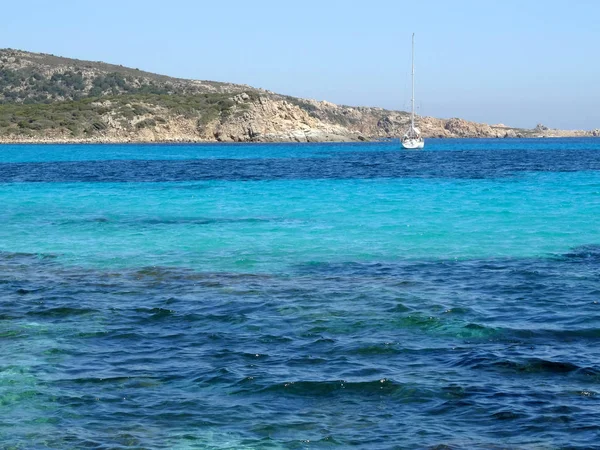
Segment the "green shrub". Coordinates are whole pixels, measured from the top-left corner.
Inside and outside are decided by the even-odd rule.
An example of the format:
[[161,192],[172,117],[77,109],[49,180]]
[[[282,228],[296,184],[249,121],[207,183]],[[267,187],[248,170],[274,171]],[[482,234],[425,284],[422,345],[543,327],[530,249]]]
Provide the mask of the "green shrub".
[[149,127],[153,127],[156,126],[156,121],[153,119],[145,119],[139,122],[135,125],[137,129],[141,129]]

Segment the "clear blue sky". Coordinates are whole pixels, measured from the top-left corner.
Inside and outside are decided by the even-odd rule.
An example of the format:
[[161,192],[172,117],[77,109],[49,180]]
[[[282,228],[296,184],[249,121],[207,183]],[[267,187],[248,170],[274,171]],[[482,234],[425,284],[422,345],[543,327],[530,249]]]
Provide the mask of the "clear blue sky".
[[531,127],[540,122],[555,128],[600,128],[600,2],[593,0],[547,0],[407,1],[389,0],[368,1],[308,0],[295,2],[265,0],[243,1],[145,0],[62,1],[31,0],[26,3],[4,1],[1,9],[0,46],[119,64],[179,77],[237,82],[292,95],[346,104],[405,109],[409,106],[410,32],[417,32],[417,103],[421,114],[442,117],[458,117],[485,122]]

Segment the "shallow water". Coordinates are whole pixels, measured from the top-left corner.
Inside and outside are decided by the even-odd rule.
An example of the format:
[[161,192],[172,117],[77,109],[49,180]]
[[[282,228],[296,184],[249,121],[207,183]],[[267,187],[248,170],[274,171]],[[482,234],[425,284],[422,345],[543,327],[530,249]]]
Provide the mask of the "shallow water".
[[424,152],[402,152],[395,143],[286,145],[110,146],[0,146],[0,448],[428,448],[593,448],[600,440],[600,349],[600,229],[600,139],[542,139],[538,140],[430,140]]

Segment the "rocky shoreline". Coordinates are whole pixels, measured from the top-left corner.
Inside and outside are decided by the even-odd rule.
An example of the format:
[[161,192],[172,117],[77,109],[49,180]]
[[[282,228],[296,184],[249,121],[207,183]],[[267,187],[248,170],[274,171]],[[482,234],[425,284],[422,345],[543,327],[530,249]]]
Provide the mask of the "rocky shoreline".
[[[44,130],[31,130],[26,134],[18,133],[19,129],[13,125],[9,133],[0,134],[0,143],[7,144],[27,143],[32,144],[156,143],[275,142],[353,142],[398,139],[407,127],[411,118],[406,112],[385,110],[380,108],[342,106],[323,101],[306,100],[282,96],[267,92],[249,95],[244,92],[226,97],[227,108],[209,116],[202,111],[182,114],[176,109],[168,109],[156,103],[152,97],[123,103],[122,98],[94,101],[86,105],[95,115],[92,123],[86,131],[77,135],[67,128],[61,126]],[[532,138],[555,137],[600,137],[600,130],[561,130],[551,129],[540,124],[534,129],[513,128],[502,124],[492,125],[467,121],[459,118],[441,119],[430,117],[418,117],[418,124],[425,138]]]
[[[347,136],[339,136],[329,135],[321,137],[314,135],[309,138],[299,138],[289,139],[289,136],[280,135],[269,138],[248,141],[244,140],[234,140],[224,141],[216,139],[186,139],[182,138],[160,139],[143,139],[121,138],[112,137],[108,138],[97,137],[84,139],[70,138],[61,138],[57,139],[36,137],[32,138],[12,138],[0,137],[0,145],[65,145],[118,144],[122,145],[127,144],[205,144],[226,143],[235,144],[300,143],[320,143],[367,142],[387,141],[395,139],[391,137],[370,139],[360,136],[354,139]],[[469,138],[482,139],[563,138],[600,137],[600,135],[592,132],[570,131],[559,130],[561,133],[538,134],[519,134],[503,136],[485,136],[475,135],[453,136],[425,136],[426,139],[452,139]]]
[[[125,129],[108,129],[91,137],[81,137],[69,136],[65,133],[54,133],[46,135],[30,136],[16,135],[0,136],[0,144],[191,144],[228,143],[273,143],[366,142],[380,141],[400,138],[404,119],[397,112],[391,120],[387,115],[382,122],[389,122],[389,130],[379,123],[370,129],[367,124],[359,124],[352,127],[344,127],[303,118],[306,120],[291,121],[282,125],[273,117],[266,119],[261,115],[262,126],[257,125],[256,119],[245,118],[239,122],[217,121],[207,124],[201,133],[189,119],[173,118],[160,126],[138,132]],[[520,129],[499,125],[480,124],[459,119],[441,119],[426,117],[420,119],[420,127],[426,139],[450,138],[491,138],[495,139],[534,138],[559,138],[600,137],[600,130],[563,130],[549,129],[540,125],[533,129]],[[135,129],[135,123],[130,127]]]

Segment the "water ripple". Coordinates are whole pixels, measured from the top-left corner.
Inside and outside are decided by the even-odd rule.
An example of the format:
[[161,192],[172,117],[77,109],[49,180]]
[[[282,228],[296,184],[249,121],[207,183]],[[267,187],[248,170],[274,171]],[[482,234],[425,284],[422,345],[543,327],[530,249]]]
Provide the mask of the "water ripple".
[[[565,445],[583,448],[599,431],[594,421],[600,380],[600,354],[594,344],[600,329],[590,317],[597,313],[596,247],[588,246],[547,258],[316,264],[298,265],[291,274],[205,273],[183,268],[149,267],[116,272],[68,267],[42,255],[0,253],[2,318],[0,331],[5,357],[0,358],[0,410],[4,415],[18,405],[26,422],[48,417],[44,426],[28,436],[40,445],[59,447],[108,444],[117,448],[126,441],[137,447],[200,445],[226,448],[263,445],[264,432],[273,438],[273,445],[301,446],[304,440],[325,445],[371,447],[401,439],[409,445],[427,442],[459,448],[484,448],[501,441],[510,447]],[[25,436],[14,423],[8,425],[12,436]],[[259,414],[262,426],[244,426]],[[15,442],[13,438],[0,434],[0,441]],[[411,438],[404,434],[416,429],[422,430]],[[229,432],[231,440],[220,441]]]
[[0,182],[169,182],[218,180],[245,181],[293,179],[311,179],[428,178],[477,179],[513,177],[521,172],[555,172],[600,171],[600,152],[594,149],[567,150],[557,149],[532,150],[520,148],[485,152],[477,150],[467,150],[460,152],[427,152],[410,153],[394,151],[353,151],[331,153],[325,160],[320,157],[241,159],[220,158],[212,159],[166,160],[123,160],[24,162],[0,163]]

